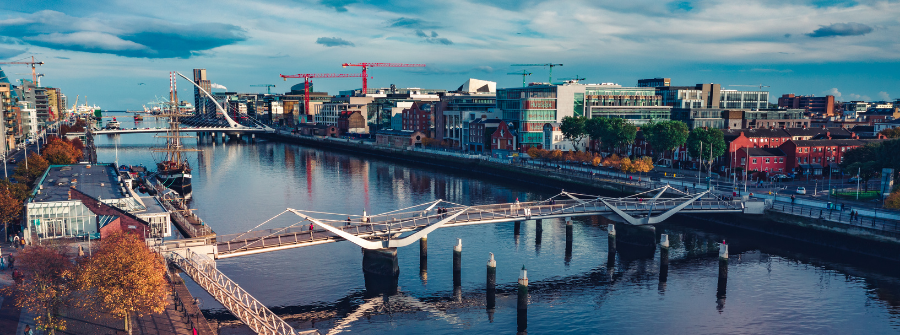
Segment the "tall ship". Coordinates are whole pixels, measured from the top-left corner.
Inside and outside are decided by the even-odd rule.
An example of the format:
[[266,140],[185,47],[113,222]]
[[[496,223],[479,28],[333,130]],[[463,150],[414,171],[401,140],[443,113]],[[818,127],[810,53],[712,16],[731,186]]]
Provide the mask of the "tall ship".
[[165,136],[157,136],[166,139],[166,143],[165,147],[153,148],[150,151],[162,153],[163,157],[156,163],[157,168],[156,177],[162,185],[185,195],[191,192],[191,170],[185,152],[195,152],[200,150],[189,148],[185,148],[182,143],[182,138],[191,138],[191,136],[183,136],[180,132],[180,128],[179,115],[174,107],[168,110],[168,113],[160,115],[169,118],[169,127]]

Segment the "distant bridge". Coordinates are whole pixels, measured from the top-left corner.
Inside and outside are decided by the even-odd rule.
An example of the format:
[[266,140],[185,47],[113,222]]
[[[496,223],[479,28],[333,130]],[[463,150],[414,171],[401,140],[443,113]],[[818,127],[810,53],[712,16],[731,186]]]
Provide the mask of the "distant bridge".
[[[192,127],[180,128],[180,132],[212,132],[235,133],[267,133],[274,132],[274,129],[261,127],[240,127]],[[144,129],[104,129],[91,131],[91,133],[95,135],[108,134],[119,134],[142,133],[162,133],[167,132],[170,128],[146,128]]]

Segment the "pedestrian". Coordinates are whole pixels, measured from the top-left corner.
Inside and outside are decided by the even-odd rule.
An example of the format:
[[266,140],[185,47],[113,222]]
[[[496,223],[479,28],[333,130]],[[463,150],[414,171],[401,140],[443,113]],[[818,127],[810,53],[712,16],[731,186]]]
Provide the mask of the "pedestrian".
[[33,335],[33,333],[29,325],[26,325],[24,331],[24,335]]
[[791,203],[794,204],[795,200],[795,195],[791,195]]
[[348,216],[346,220],[347,224],[345,225],[350,226],[351,224],[351,220],[349,216]]
[[8,267],[11,269],[15,268],[14,267],[15,258],[11,253],[9,256],[9,263]]
[[309,228],[310,231],[313,231],[314,227],[313,223],[310,223]]

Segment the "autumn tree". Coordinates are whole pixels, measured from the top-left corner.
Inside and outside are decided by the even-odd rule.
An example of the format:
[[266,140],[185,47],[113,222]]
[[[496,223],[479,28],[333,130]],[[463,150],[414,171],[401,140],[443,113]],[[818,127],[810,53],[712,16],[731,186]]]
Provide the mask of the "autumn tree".
[[900,127],[897,127],[893,128],[888,128],[881,131],[880,134],[881,134],[888,138],[900,138]]
[[23,203],[21,199],[17,198],[17,196],[14,192],[21,189],[20,184],[12,184],[12,187],[7,188],[0,185],[0,219],[3,223],[4,228],[4,232],[8,232],[9,223],[16,222],[21,215],[23,209],[22,205]]
[[603,165],[607,167],[610,167],[615,169],[619,169],[621,162],[621,160],[617,155],[613,154],[604,159],[603,161]]
[[90,291],[90,296],[95,299],[94,306],[104,312],[124,320],[126,330],[130,333],[131,325],[130,317],[135,314],[140,317],[147,314],[164,312],[166,304],[166,290],[165,267],[163,259],[148,248],[136,234],[119,232],[102,239],[93,255],[84,263],[79,282],[81,288]]
[[527,151],[526,153],[532,158],[535,159],[537,159],[541,158],[541,153],[540,151],[541,149],[534,147],[530,147]]
[[622,172],[631,173],[636,172],[635,168],[635,164],[631,161],[631,159],[627,157],[623,157],[620,162],[619,164],[619,168]]
[[885,200],[885,206],[886,208],[895,209],[900,209],[900,190],[895,189]]
[[61,248],[38,245],[28,247],[18,253],[16,260],[16,267],[21,271],[22,277],[18,284],[4,289],[15,296],[16,306],[23,308],[36,315],[34,320],[38,330],[48,330],[51,334],[58,330],[66,330],[66,323],[60,314],[60,311],[74,304],[75,292],[73,277],[75,273],[73,262]]
[[42,157],[34,153],[33,153],[27,157],[25,161],[19,163],[16,168],[14,174],[18,180],[30,185],[45,172],[49,165],[48,161]]

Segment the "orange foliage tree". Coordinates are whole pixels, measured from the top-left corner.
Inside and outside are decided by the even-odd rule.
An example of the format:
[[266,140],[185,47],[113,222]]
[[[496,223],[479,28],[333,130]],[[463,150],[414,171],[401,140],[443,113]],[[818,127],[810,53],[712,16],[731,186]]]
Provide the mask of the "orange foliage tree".
[[15,175],[19,181],[23,182],[30,185],[45,172],[49,165],[48,161],[42,157],[34,153],[33,153],[27,157],[25,162],[20,162],[15,169]]
[[887,208],[896,209],[900,209],[900,189],[895,189],[885,200],[885,207]]
[[66,330],[66,323],[60,314],[61,310],[74,304],[75,291],[72,279],[75,273],[73,261],[61,249],[40,245],[27,247],[16,256],[16,266],[21,272],[22,276],[17,285],[10,286],[3,290],[15,296],[16,306],[23,308],[36,315],[34,320],[38,330],[48,330],[51,334],[58,330]]
[[613,154],[604,159],[603,161],[603,165],[607,167],[610,167],[615,169],[619,169],[621,162],[621,160],[617,155]]
[[113,316],[124,319],[126,331],[130,333],[131,325],[130,317],[135,314],[140,317],[146,314],[163,312],[166,305],[166,290],[165,267],[163,259],[148,248],[136,234],[119,232],[102,239],[92,257],[85,261],[79,282],[81,288],[89,291],[91,297],[95,297],[94,307]]
[[[70,142],[66,140],[54,137],[48,140],[50,141],[45,146],[42,153],[44,158],[52,165],[59,165],[74,164],[82,158],[83,154],[82,150],[77,148]],[[84,148],[82,144],[80,148]]]

